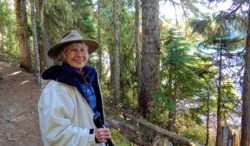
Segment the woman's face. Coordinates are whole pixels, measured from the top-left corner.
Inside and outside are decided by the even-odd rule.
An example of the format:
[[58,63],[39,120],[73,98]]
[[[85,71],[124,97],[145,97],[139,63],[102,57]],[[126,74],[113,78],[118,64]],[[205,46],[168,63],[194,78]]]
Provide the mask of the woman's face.
[[78,70],[79,70],[84,66],[87,64],[88,59],[89,55],[88,53],[88,49],[86,45],[80,42],[74,42],[76,43],[72,43],[65,47],[64,54],[64,58],[66,62],[67,63],[72,67]]

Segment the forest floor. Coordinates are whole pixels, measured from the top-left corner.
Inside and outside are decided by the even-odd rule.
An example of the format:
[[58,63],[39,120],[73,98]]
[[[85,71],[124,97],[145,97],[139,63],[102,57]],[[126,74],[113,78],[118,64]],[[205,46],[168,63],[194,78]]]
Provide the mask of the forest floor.
[[37,104],[41,90],[41,86],[37,85],[34,75],[27,73],[20,69],[11,67],[7,64],[0,62],[0,74],[2,74],[3,79],[0,79],[0,146],[42,146],[40,134],[38,121]]

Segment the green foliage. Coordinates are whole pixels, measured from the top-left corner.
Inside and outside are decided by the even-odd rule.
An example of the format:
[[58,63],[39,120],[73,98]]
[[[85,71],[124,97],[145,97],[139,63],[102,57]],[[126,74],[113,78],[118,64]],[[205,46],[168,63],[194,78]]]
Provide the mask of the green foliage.
[[[203,43],[206,47],[207,46],[214,44],[219,44],[223,42],[225,44],[240,44],[244,43],[244,38],[246,35],[246,26],[244,21],[246,18],[246,16],[237,16],[233,17],[225,12],[222,11],[222,12],[214,16],[210,17],[206,16],[204,17],[191,19],[190,24],[188,24],[192,27],[193,33],[197,33],[202,34]],[[230,47],[235,49],[234,50],[238,49],[238,47],[242,47],[242,45],[240,46],[234,46]],[[241,17],[245,17],[243,21],[239,21],[240,18],[241,20]],[[226,45],[229,46],[231,45]]]
[[8,62],[13,65],[16,66],[18,66],[19,62],[19,49],[17,49],[18,45],[18,43],[16,39],[16,29],[15,14],[9,3],[5,1],[0,3],[0,39],[1,37],[0,44],[0,60],[3,61]]
[[[44,3],[44,11],[52,18],[56,20],[52,20],[51,18],[51,21],[58,21],[58,23],[55,23],[55,25],[58,24],[63,26],[63,24],[59,24],[63,21],[67,24],[71,24],[72,25],[74,21],[75,21],[77,17],[74,16],[79,15],[79,13],[75,13],[74,8],[72,6],[71,1],[67,0],[63,0],[59,1],[55,0],[45,0]],[[44,18],[42,18],[42,21],[44,21]]]
[[89,18],[91,17],[90,13],[85,13],[83,14],[82,15],[82,22],[84,31],[82,32],[87,32],[91,33],[95,31],[93,25],[92,20]]
[[193,64],[195,64],[195,60],[194,55],[191,54],[190,50],[191,46],[186,43],[188,42],[185,42],[185,38],[181,36],[182,35],[178,33],[173,29],[169,31],[169,36],[166,37],[167,39],[164,46],[162,53],[162,60],[161,79],[164,86],[168,95],[173,96],[173,89],[176,83],[177,87],[178,97],[181,100],[193,96],[195,92],[199,91],[200,84],[201,84],[198,78],[197,74],[197,70],[198,68]]
[[[223,116],[221,120],[227,125],[235,124],[237,125],[241,123],[232,123],[231,121],[240,117],[240,113],[239,109],[241,109],[239,104],[240,100],[239,88],[242,72],[242,64],[237,62],[242,62],[242,56],[241,51],[243,50],[245,33],[244,26],[238,27],[245,23],[242,21],[237,21],[245,15],[240,16],[230,14],[226,12],[223,12],[210,18],[195,20],[190,23],[193,28],[193,31],[199,33],[202,37],[200,41],[199,49],[205,53],[210,54],[211,58],[213,62],[213,70],[215,71],[213,76],[203,76],[208,86],[213,91],[217,92],[215,88],[210,85],[218,84],[218,74],[220,67],[222,72],[221,81],[221,87],[215,87],[220,89],[222,101],[221,102],[221,112]],[[218,105],[213,97],[218,96],[215,94],[210,97],[210,107],[211,113],[215,113],[216,107],[212,105]],[[201,101],[201,107],[204,107],[202,100]],[[219,64],[219,62],[223,62],[221,66]],[[238,93],[236,92],[238,89]]]
[[79,12],[75,12],[75,13],[79,13],[81,17],[77,18],[79,19],[73,24],[76,25],[80,30],[86,34],[87,34],[87,36],[92,38],[96,38],[95,34],[96,32],[96,28],[94,26],[94,22],[93,18],[94,18],[93,14],[94,10],[94,5],[93,5],[91,0],[81,0],[77,1],[76,5],[74,5],[74,9]]
[[[11,22],[11,19],[10,19],[12,14],[10,13],[13,13],[9,7],[8,9],[8,4],[6,3],[0,3],[0,15],[1,13],[0,18],[1,18],[0,25],[0,30],[2,33],[7,30],[4,29],[8,26],[7,25]],[[13,22],[13,17],[12,20]]]
[[125,146],[130,146],[131,144],[131,142],[125,138],[120,134],[118,130],[114,129],[111,129],[112,139],[112,143],[113,141],[114,145]]
[[[218,54],[208,52],[211,50],[219,51],[221,44],[223,44],[223,51],[229,55],[224,58],[225,69],[222,86],[223,106],[223,111],[226,119],[233,115],[240,116],[240,98],[235,89],[238,88],[239,82],[236,82],[235,77],[240,77],[241,72],[233,73],[228,71],[236,62],[236,66],[242,66],[242,61],[239,55],[237,59],[230,54],[235,53],[241,54],[240,52],[243,47],[246,34],[246,12],[242,9],[236,13],[229,15],[225,12],[212,16],[201,16],[198,9],[194,4],[198,1],[189,0],[187,1],[181,1],[187,17],[191,12],[195,12],[196,19],[189,20],[193,31],[192,36],[188,38],[181,33],[177,28],[173,29],[168,29],[171,24],[166,28],[162,28],[161,32],[163,43],[161,46],[161,66],[160,79],[161,83],[160,90],[154,94],[154,99],[155,105],[153,110],[153,114],[150,120],[164,128],[167,127],[168,115],[171,110],[177,112],[177,133],[204,144],[206,135],[205,123],[207,108],[208,94],[209,96],[209,106],[211,115],[215,114],[217,110],[217,94]],[[97,10],[96,4],[91,0],[78,0],[74,2],[67,0],[58,1],[54,0],[44,0],[44,6],[45,18],[37,21],[38,34],[41,34],[40,22],[46,19],[52,43],[55,43],[65,30],[73,28],[81,31],[88,37],[97,38],[97,31],[99,28],[101,35],[101,49],[103,53],[104,76],[101,80],[102,91],[105,100],[113,104],[113,88],[112,77],[108,76],[113,69],[114,59],[114,43],[112,7],[112,1],[105,0],[101,0],[100,14]],[[137,99],[139,86],[137,77],[135,55],[134,28],[134,9],[132,0],[119,1],[119,12],[121,40],[121,54],[120,58],[121,72],[121,78],[122,102],[117,105],[116,108],[134,111],[138,108]],[[19,61],[19,53],[18,44],[16,40],[16,35],[15,16],[13,11],[6,2],[0,2],[0,39],[0,55],[7,51],[7,60],[14,63]],[[118,131],[112,129],[112,136],[116,145],[130,145],[130,142],[120,135]],[[94,52],[91,57],[91,65],[96,66],[98,57]],[[213,134],[211,131],[210,144],[215,144]],[[247,1],[235,0],[236,4],[246,4]],[[173,100],[174,95],[178,97],[176,106]],[[212,0],[217,2],[224,0]],[[154,137],[152,133],[147,135]],[[206,3],[203,0],[199,3]],[[97,24],[99,19],[100,25]]]
[[[191,125],[187,127],[180,127],[178,128],[182,130],[180,131],[182,134],[184,136],[197,142],[201,144],[205,144],[206,130],[206,128],[201,126],[199,126],[195,124],[193,125],[191,127]],[[213,142],[215,142],[214,140]]]
[[[202,145],[204,145],[206,141],[206,137],[207,131],[206,127],[204,125],[200,125],[195,122],[197,121],[193,121],[191,117],[187,115],[185,116],[178,116],[178,123],[177,125],[178,133],[183,136],[198,143]],[[213,131],[210,127],[209,145],[210,146],[214,146],[215,142],[215,136],[213,133],[212,135]]]
[[163,92],[167,90],[162,89],[160,91],[154,94],[154,96],[156,101],[154,102],[158,103],[157,106],[157,108],[160,112],[161,113],[165,111],[165,110],[172,111],[176,111],[176,107],[173,102],[171,97],[167,96],[166,97],[166,92]]
[[[205,87],[205,83],[203,79],[202,81],[199,76],[202,76],[206,70],[202,69],[200,66],[202,58],[192,53],[191,50],[192,46],[188,44],[185,38],[178,31],[174,29],[170,29],[164,36],[165,40],[164,47],[163,46],[161,61],[162,59],[161,72],[161,87],[159,92],[155,93],[155,101],[157,106],[155,107],[153,119],[156,119],[153,121],[162,121],[157,118],[159,114],[161,118],[167,116],[166,111],[178,112],[180,110],[189,110],[189,114],[185,114],[188,116],[195,122],[200,125],[203,124],[203,120],[201,119],[201,115],[205,115],[205,112],[197,111],[201,108],[200,102],[196,102],[202,98],[205,98],[202,93]],[[177,105],[173,101],[173,97],[177,95]],[[197,108],[190,108],[194,106]],[[196,61],[199,60],[200,64]],[[166,114],[160,114],[164,112]]]
[[[222,50],[223,59],[222,57],[223,61],[224,65],[223,64],[223,69],[228,69],[232,67],[231,65],[235,66],[235,60],[243,56],[238,56],[236,55],[238,54],[233,54],[234,52],[238,52],[242,51],[242,49],[244,46],[244,39],[245,35],[234,29],[236,29],[236,28],[226,22],[219,22],[215,22],[216,28],[215,30],[211,29],[214,27],[210,27],[214,24],[208,23],[207,26],[211,28],[209,30],[214,30],[209,33],[202,31],[197,31],[197,29],[194,29],[194,31],[202,34],[202,36],[205,36],[199,46],[201,50],[207,50],[212,49],[218,51],[214,53],[213,54],[212,58],[214,61],[216,66],[219,59],[218,55]],[[230,72],[228,73],[224,72],[224,80],[228,80],[229,83],[234,81],[230,80],[230,79],[233,74]],[[199,26],[199,22],[197,22],[196,26]],[[200,28],[201,27],[203,27],[203,23],[202,22]],[[231,91],[235,89],[236,88],[231,88]],[[240,68],[242,64],[238,64],[239,66]],[[235,86],[232,84],[230,84],[230,86]],[[238,55],[242,55],[239,53]],[[219,33],[217,32],[220,31]],[[228,53],[229,55],[226,54]],[[236,66],[237,67],[237,63]]]
[[193,33],[196,32],[200,33],[204,33],[204,32],[208,34],[211,30],[210,25],[212,22],[210,21],[212,21],[209,17],[205,17],[205,18],[200,19],[202,20],[196,19],[192,20],[189,25],[193,28]]
[[[120,54],[120,60],[121,78],[120,82],[121,86],[122,102],[127,106],[134,108],[137,106],[138,83],[136,82],[137,80],[135,57],[135,52],[134,31],[134,13],[131,9],[132,5],[132,1],[128,0],[129,1],[119,1],[119,18],[120,24],[119,22],[120,34],[121,38],[120,39],[120,49],[121,47]],[[95,14],[95,19],[94,20],[97,24],[98,18],[101,24],[95,30],[99,29],[101,33],[101,50],[104,54],[108,54],[108,58],[104,58],[104,66],[109,66],[112,75],[114,68],[114,42],[113,37],[114,39],[113,26],[112,5],[112,1],[101,1],[101,6],[99,16],[96,10]],[[104,82],[110,83],[108,89],[111,89],[113,92],[113,86],[112,82],[114,78],[111,76],[110,80]],[[106,64],[106,60],[109,60],[110,64]],[[107,72],[108,70],[103,71]]]
[[205,112],[207,111],[203,111],[206,109],[199,107],[195,108],[191,108],[189,109],[191,116],[191,120],[192,118],[197,125],[202,125],[204,123],[202,119],[201,118],[200,114],[203,113],[205,116]]
[[41,17],[42,21],[47,21],[50,34],[52,42],[52,44],[59,40],[59,39],[66,30],[71,29],[77,29],[79,30],[89,37],[93,37],[94,31],[95,31],[93,26],[91,13],[93,12],[93,5],[91,0],[81,0],[74,2],[72,2],[68,0],[59,1],[55,0],[45,0],[44,2],[44,6],[42,10],[44,13],[46,18],[42,18]]

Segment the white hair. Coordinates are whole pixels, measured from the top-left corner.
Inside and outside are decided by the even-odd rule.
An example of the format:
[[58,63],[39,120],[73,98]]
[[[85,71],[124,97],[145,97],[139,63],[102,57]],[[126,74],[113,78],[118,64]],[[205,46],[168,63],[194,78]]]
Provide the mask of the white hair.
[[66,61],[65,56],[65,52],[69,45],[76,43],[80,43],[84,46],[83,47],[88,49],[88,48],[87,44],[81,41],[77,42],[79,41],[75,42],[72,42],[62,47],[64,48],[60,51],[55,60],[59,62],[65,62]]

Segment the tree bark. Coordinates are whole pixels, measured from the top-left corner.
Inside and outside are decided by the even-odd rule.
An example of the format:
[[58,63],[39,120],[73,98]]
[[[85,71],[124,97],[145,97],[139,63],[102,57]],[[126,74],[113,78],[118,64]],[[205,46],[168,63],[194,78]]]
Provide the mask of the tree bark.
[[38,42],[37,38],[36,23],[36,17],[35,13],[34,0],[30,0],[31,12],[32,29],[33,40],[33,44],[35,57],[35,65],[34,70],[35,68],[35,73],[38,85],[39,84],[41,84],[41,80],[40,65],[40,59],[39,55]]
[[98,59],[98,66],[100,80],[102,77],[103,71],[102,60],[102,56],[101,41],[101,24],[102,26],[101,21],[101,8],[102,0],[98,0],[98,11],[97,9],[98,13],[98,19],[97,17],[98,21],[98,41],[100,45],[98,51],[97,49]]
[[159,41],[160,37],[159,22],[159,1],[157,0],[141,0],[142,8],[142,49],[143,47],[142,54],[142,70],[140,80],[141,78],[141,90],[139,94],[138,100],[139,106],[139,111],[142,115],[145,118],[149,116],[151,112],[153,105],[153,93],[159,89],[159,77],[158,79],[159,72],[160,50]]
[[242,102],[243,100],[242,116],[242,120],[241,139],[241,146],[249,146],[250,144],[250,6],[249,4],[248,15],[247,32],[246,43],[245,50],[246,48],[245,61],[244,80],[243,85]]
[[222,133],[221,129],[222,123],[221,124],[222,118],[222,101],[221,90],[222,74],[222,55],[223,47],[221,43],[221,45],[219,59],[219,73],[217,90],[218,92],[217,107],[217,127],[216,142],[216,146],[222,146]]
[[0,34],[1,38],[1,42],[0,51],[1,49],[0,61],[2,61],[6,62],[5,53],[4,41],[4,37],[2,36],[4,36],[1,32]]
[[132,142],[137,145],[141,145],[145,146],[148,145],[148,146],[151,144],[146,144],[146,143],[142,138],[142,133],[137,131],[135,128],[127,124],[126,123],[111,119],[107,119],[107,121],[110,125],[111,127],[116,129],[125,137]]
[[121,94],[120,91],[121,90],[120,87],[120,32],[119,23],[120,25],[119,18],[119,0],[113,0],[113,21],[114,33],[115,55],[115,85],[115,97],[118,102],[120,99]]
[[[173,76],[174,74],[174,79],[172,79],[172,75],[170,75],[169,82],[170,80],[169,84],[170,88],[169,93],[171,93],[172,98],[172,102],[173,102],[175,108],[174,109],[174,110],[169,112],[168,130],[172,132],[175,132],[176,118],[176,109],[177,103],[178,93],[177,91],[178,87],[177,82],[176,71],[177,66],[176,64],[172,67],[170,67],[169,74],[174,73]],[[173,85],[173,90],[172,87],[172,83]],[[174,81],[174,85],[173,83]]]
[[50,37],[48,28],[48,24],[49,20],[47,20],[46,11],[44,7],[44,0],[40,0],[39,3],[41,18],[42,37],[43,51],[42,59],[43,61],[42,67],[43,65],[43,70],[53,65],[54,63],[52,59],[47,55],[47,53],[51,45],[50,41]]
[[206,137],[206,141],[205,146],[208,146],[209,144],[209,130],[210,116],[210,105],[209,107],[210,103],[210,86],[208,82],[207,84],[208,88],[207,89],[207,100],[206,104],[207,108],[207,112],[206,115],[207,113],[206,117],[207,115],[206,124],[207,132]]
[[28,26],[27,16],[26,5],[26,0],[15,0],[15,9],[17,25],[17,29],[19,41],[20,51],[20,67],[26,69],[24,70],[30,71],[32,70],[31,55],[29,39]]
[[184,137],[180,136],[175,133],[162,128],[147,121],[141,118],[136,118],[131,115],[127,114],[123,114],[124,116],[132,119],[132,120],[137,122],[138,123],[142,124],[142,125],[155,131],[163,136],[168,138],[169,140],[174,142],[178,144],[182,144],[188,146],[192,146],[193,144],[190,140]]
[[136,52],[136,62],[137,76],[139,87],[139,92],[137,93],[140,93],[141,81],[140,76],[141,78],[141,54],[140,43],[141,45],[140,40],[140,35],[139,31],[140,27],[140,18],[139,20],[140,12],[140,2],[139,0],[135,0],[135,36]]

